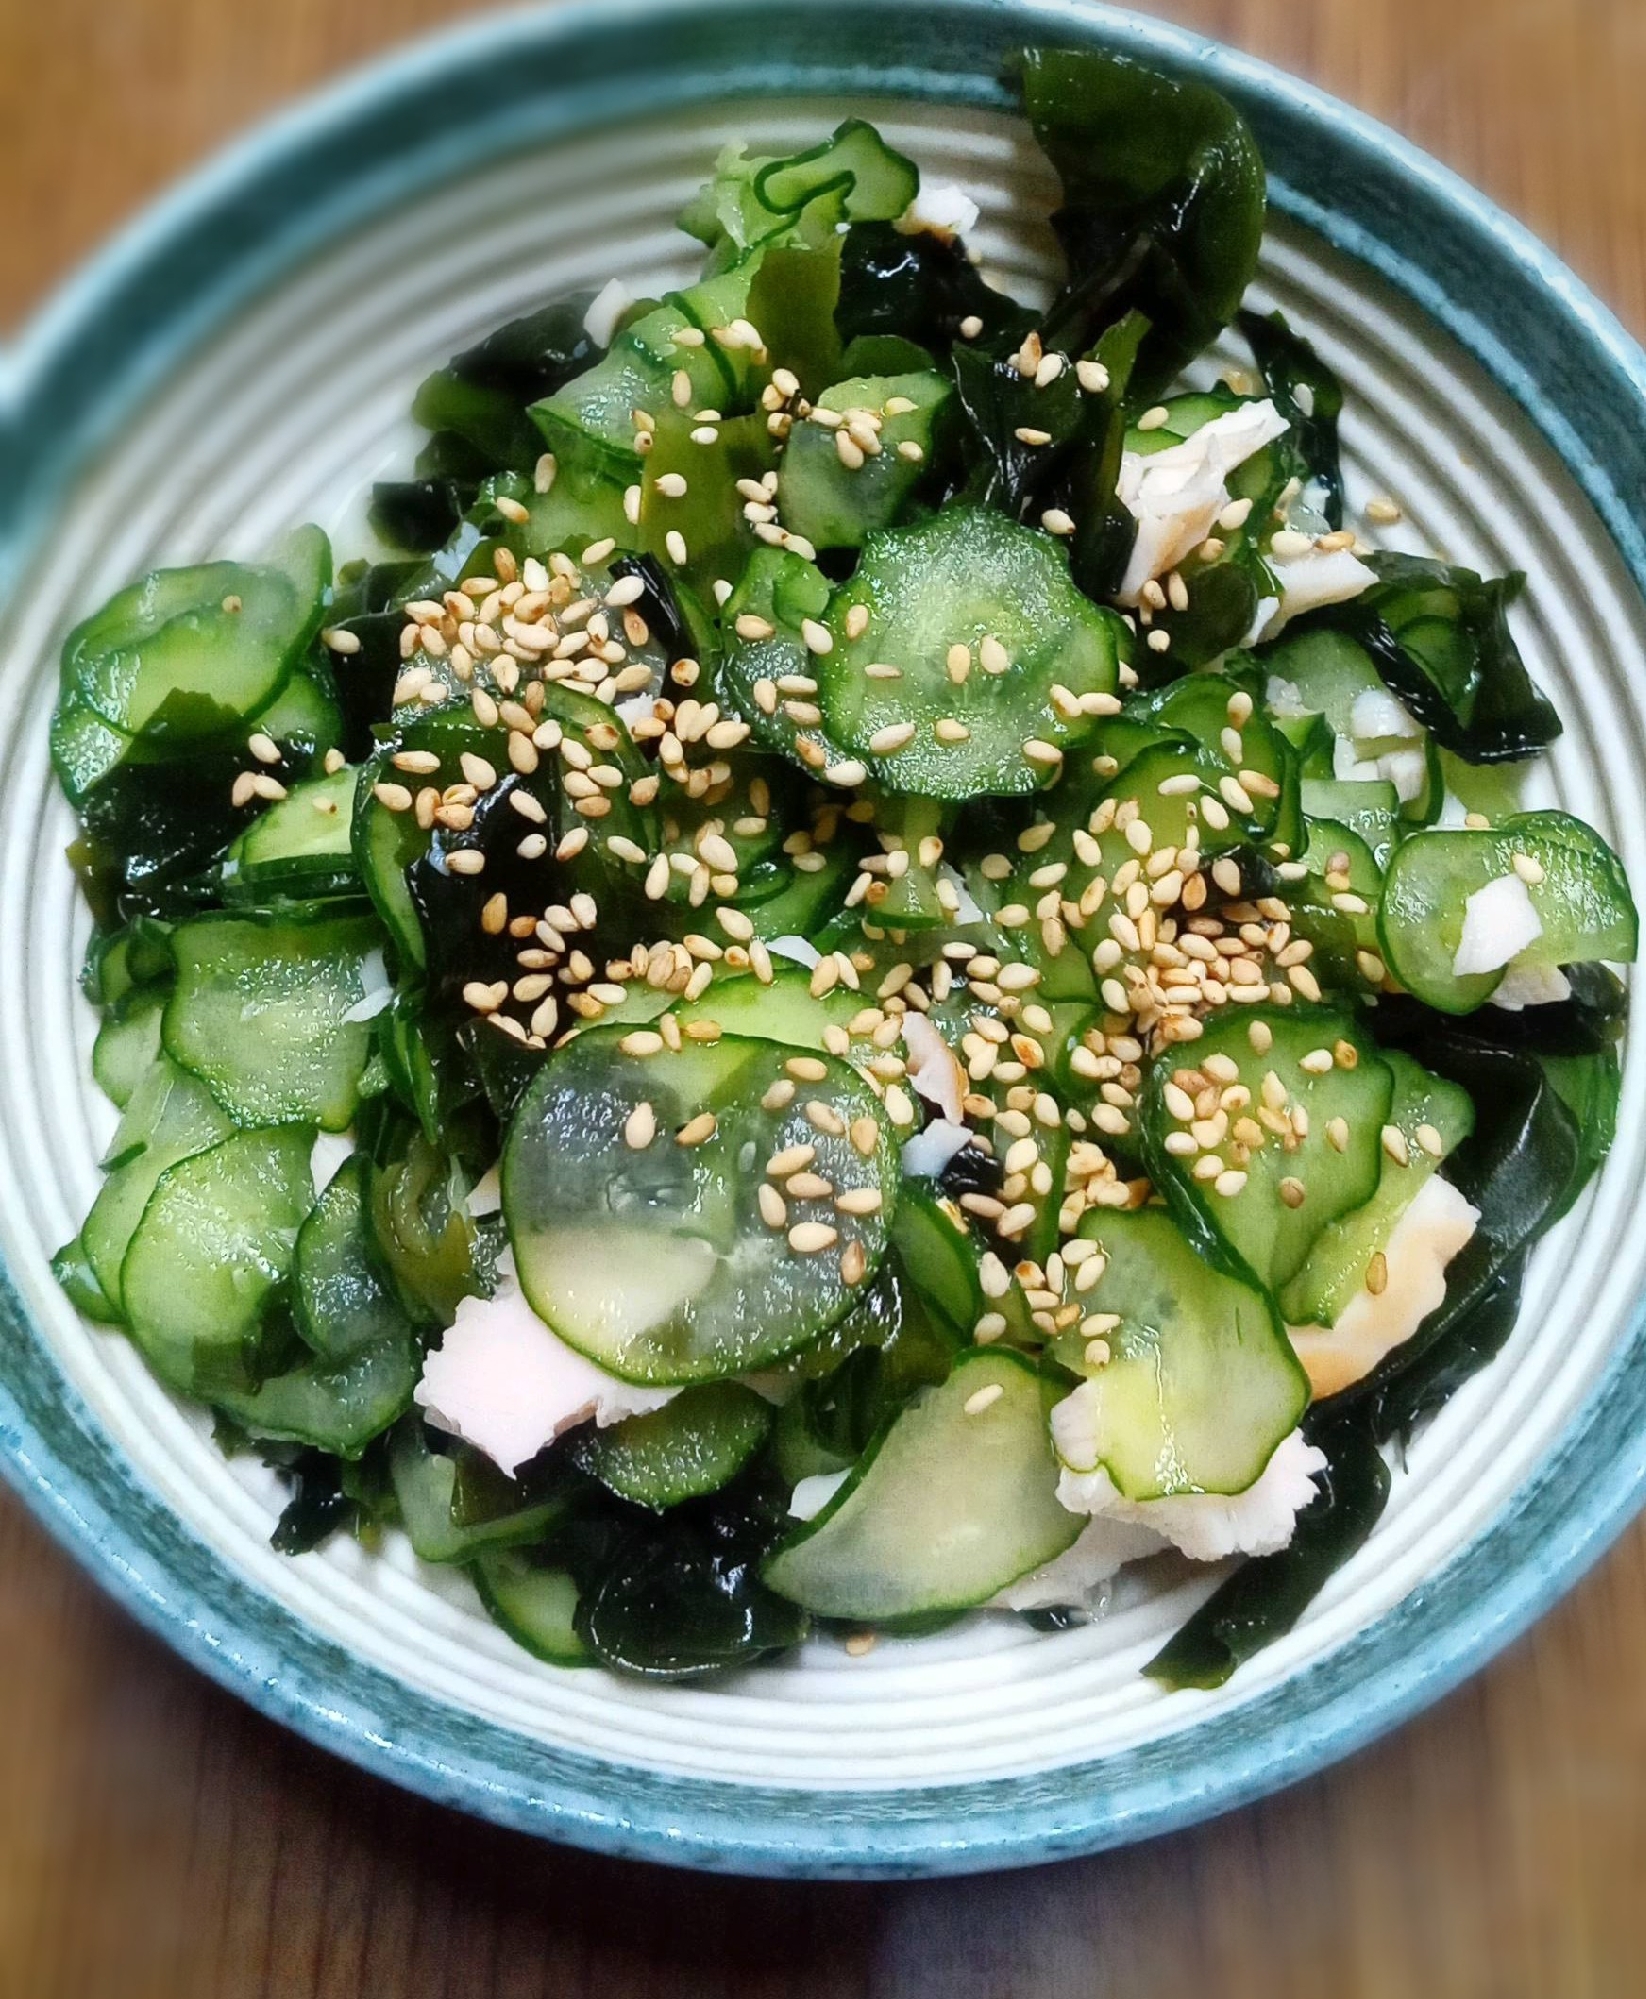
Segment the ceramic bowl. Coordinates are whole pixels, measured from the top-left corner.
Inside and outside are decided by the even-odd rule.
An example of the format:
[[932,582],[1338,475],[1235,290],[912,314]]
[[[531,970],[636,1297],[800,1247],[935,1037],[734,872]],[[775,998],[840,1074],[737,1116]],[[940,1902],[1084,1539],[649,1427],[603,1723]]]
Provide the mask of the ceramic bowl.
[[501,319],[560,291],[621,275],[640,293],[685,279],[694,255],[671,221],[728,137],[787,151],[861,111],[936,177],[961,181],[981,202],[983,260],[1013,290],[1045,284],[1054,186],[1000,78],[1010,50],[1034,40],[1101,45],[1209,79],[1240,103],[1271,169],[1271,218],[1258,289],[1318,341],[1344,377],[1350,500],[1390,491],[1406,507],[1408,544],[1531,579],[1517,630],[1567,729],[1547,761],[1545,794],[1596,822],[1645,884],[1646,548],[1628,500],[1646,489],[1646,360],[1594,299],[1519,227],[1406,143],[1294,79],[1166,26],[1052,0],[598,6],[502,16],[396,56],[263,130],[145,216],[49,306],[22,344],[13,472],[0,499],[7,595],[0,679],[0,1185],[0,1449],[8,1475],[50,1529],[136,1615],[212,1676],[312,1739],[406,1786],[513,1826],[615,1852],[726,1870],[814,1875],[934,1873],[1040,1861],[1154,1834],[1267,1792],[1355,1748],[1454,1686],[1565,1590],[1636,1510],[1646,1449],[1646,1345],[1640,1338],[1646,1232],[1630,1228],[1646,1170],[1644,1019],[1631,1026],[1619,1141],[1601,1178],[1535,1260],[1518,1332],[1415,1443],[1378,1530],[1296,1627],[1215,1694],[1164,1695],[1136,1670],[1210,1585],[1126,1586],[1101,1622],[1054,1636],[986,1617],[852,1659],[830,1642],[716,1686],[662,1687],[536,1664],[488,1623],[463,1577],[420,1568],[400,1545],[371,1557],[347,1539],[293,1561],[270,1552],[275,1483],[217,1455],[201,1417],[166,1396],[121,1338],[81,1323],[53,1286],[47,1259],[84,1215],[111,1120],[88,1077],[92,1018],[75,985],[88,923],[62,855],[72,823],[51,782],[45,742],[57,644],[75,618],[144,566],[261,550],[289,522],[317,518],[349,548],[371,478],[406,462],[416,441],[404,414],[419,376]]

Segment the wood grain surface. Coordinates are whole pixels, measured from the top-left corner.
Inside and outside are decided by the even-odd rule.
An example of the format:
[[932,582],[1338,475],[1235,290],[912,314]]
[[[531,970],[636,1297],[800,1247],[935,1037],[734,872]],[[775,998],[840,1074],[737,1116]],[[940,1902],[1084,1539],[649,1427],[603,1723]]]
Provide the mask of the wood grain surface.
[[[391,1790],[292,1739],[201,1680],[112,1608],[9,1498],[0,1494],[0,1994],[5,1999],[321,1999],[639,1998],[655,1994],[990,1999],[1446,1995],[1572,1999],[1646,1993],[1646,1529],[1638,1525],[1562,1607],[1491,1669],[1396,1737],[1281,1797],[1197,1830],[1086,1863],[961,1883],[821,1888],[708,1880],[595,1860],[480,1827]],[[1630,0],[1172,0],[1157,10],[1301,72],[1405,131],[1531,223],[1640,333],[1646,330],[1646,3]],[[464,10],[450,0],[0,0],[0,325],[19,320],[84,253],[177,174],[253,120],[345,66]]]

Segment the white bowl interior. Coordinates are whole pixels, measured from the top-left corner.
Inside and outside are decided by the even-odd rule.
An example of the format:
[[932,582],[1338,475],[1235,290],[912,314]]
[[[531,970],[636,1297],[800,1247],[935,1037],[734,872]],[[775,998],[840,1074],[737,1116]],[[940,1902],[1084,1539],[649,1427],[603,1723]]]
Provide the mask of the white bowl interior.
[[[536,1664],[490,1625],[464,1577],[419,1565],[403,1541],[372,1557],[346,1539],[293,1561],[267,1547],[282,1493],[271,1473],[218,1456],[205,1421],[167,1396],[123,1338],[81,1323],[53,1285],[47,1259],[85,1215],[113,1117],[89,1079],[93,1016],[74,984],[89,924],[61,854],[74,829],[48,768],[46,728],[57,646],[75,620],[141,568],[223,552],[257,555],[291,522],[316,518],[334,534],[340,559],[363,549],[370,482],[408,464],[418,437],[405,412],[421,375],[500,320],[558,293],[621,275],[638,294],[686,280],[696,257],[671,222],[727,138],[788,151],[861,108],[933,178],[960,181],[982,203],[984,266],[1014,291],[1040,290],[1054,265],[1045,217],[1056,187],[1017,120],[896,105],[756,101],[606,131],[516,156],[400,208],[314,259],[199,348],[152,395],[68,501],[37,560],[0,659],[1,802],[8,835],[0,868],[0,1030],[15,1053],[0,1076],[0,1247],[29,1310],[109,1438],[189,1525],[255,1587],[397,1680],[549,1743],[670,1773],[861,1789],[1012,1775],[1093,1759],[1231,1710],[1342,1643],[1432,1576],[1501,1509],[1527,1471],[1546,1455],[1616,1348],[1646,1273],[1646,1236],[1626,1227],[1646,1159],[1646,1064],[1627,1056],[1620,1140],[1602,1179],[1536,1257],[1518,1329],[1506,1351],[1419,1436],[1370,1545],[1329,1584],[1298,1627],[1215,1695],[1165,1696],[1136,1670],[1204,1595],[1212,1580],[1125,1579],[1101,1622],[1056,1636],[980,1616],[928,1640],[884,1642],[860,1659],[827,1642],[716,1687],[658,1687]],[[1515,629],[1566,722],[1533,802],[1558,802],[1598,824],[1646,883],[1638,774],[1646,765],[1640,660],[1646,608],[1578,487],[1516,409],[1451,342],[1385,284],[1278,220],[1266,245],[1259,290],[1320,343],[1348,391],[1343,433],[1351,506],[1377,491],[1398,496],[1409,518],[1386,539],[1531,580]]]

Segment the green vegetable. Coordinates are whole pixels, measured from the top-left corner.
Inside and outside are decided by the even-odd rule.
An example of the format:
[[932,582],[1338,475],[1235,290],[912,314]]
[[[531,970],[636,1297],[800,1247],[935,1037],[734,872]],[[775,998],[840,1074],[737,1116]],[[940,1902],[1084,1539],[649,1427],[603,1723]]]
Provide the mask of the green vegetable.
[[1096,329],[1135,309],[1150,321],[1131,386],[1134,398],[1149,401],[1229,322],[1255,272],[1265,213],[1264,168],[1251,134],[1228,100],[1201,83],[1157,73],[1123,57],[1090,51],[1030,49],[1023,58],[1024,107],[1031,126],[1061,179],[1064,202],[1053,219],[1070,272],[1044,323],[1045,345],[1081,352]]

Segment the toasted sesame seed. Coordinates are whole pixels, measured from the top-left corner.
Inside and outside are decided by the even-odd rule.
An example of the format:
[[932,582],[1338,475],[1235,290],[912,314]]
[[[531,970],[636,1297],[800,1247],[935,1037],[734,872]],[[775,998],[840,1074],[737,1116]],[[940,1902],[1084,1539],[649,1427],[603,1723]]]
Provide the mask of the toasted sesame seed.
[[873,1187],[859,1187],[842,1191],[835,1199],[835,1206],[843,1213],[855,1216],[866,1216],[880,1212],[883,1205],[883,1197],[880,1189]]
[[652,1142],[656,1133],[656,1119],[652,1104],[642,1100],[631,1112],[624,1125],[624,1137],[626,1145],[633,1150],[645,1150]]
[[1383,1127],[1380,1136],[1383,1150],[1398,1166],[1407,1167],[1410,1163],[1410,1150],[1405,1134],[1398,1126],[1390,1124]]
[[693,1147],[702,1143],[714,1135],[717,1125],[715,1114],[705,1111],[698,1114],[681,1126],[675,1135],[677,1144],[686,1147]]
[[1516,851],[1512,856],[1511,864],[1516,875],[1522,881],[1531,887],[1539,885],[1545,880],[1545,872],[1541,864],[1532,856],[1524,852]]
[[876,731],[870,736],[868,746],[872,754],[887,755],[901,749],[913,739],[916,733],[916,723],[904,722],[886,726]]
[[1243,498],[1231,502],[1219,514],[1216,525],[1226,533],[1234,533],[1244,526],[1251,513],[1254,503],[1251,498]]
[[1377,525],[1394,525],[1404,518],[1403,508],[1391,498],[1379,495],[1369,499],[1364,508],[1365,517]]
[[1373,1253],[1367,1264],[1365,1274],[1365,1288],[1373,1296],[1381,1295],[1386,1289],[1388,1282],[1388,1268],[1386,1256],[1381,1250]]
[[807,1255],[819,1253],[833,1247],[839,1240],[838,1231],[830,1225],[819,1221],[807,1221],[796,1224],[789,1230],[787,1238],[790,1247],[797,1253]]
[[934,726],[934,735],[939,742],[948,745],[959,745],[969,740],[970,730],[956,718],[945,717],[937,720]]

